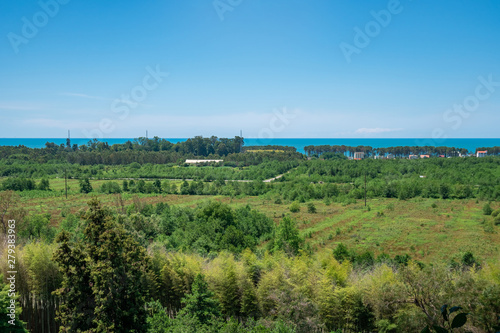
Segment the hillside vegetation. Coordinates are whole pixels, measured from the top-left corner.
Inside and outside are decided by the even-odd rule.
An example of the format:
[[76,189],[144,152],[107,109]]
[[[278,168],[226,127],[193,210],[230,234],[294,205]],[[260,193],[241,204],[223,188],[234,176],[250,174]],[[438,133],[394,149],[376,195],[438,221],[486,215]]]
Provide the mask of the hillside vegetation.
[[[449,318],[468,319],[464,327],[452,331],[496,332],[500,313],[500,203],[500,159],[494,156],[482,158],[442,158],[351,161],[337,155],[308,159],[293,150],[276,147],[254,147],[245,152],[228,152],[223,165],[186,166],[183,159],[200,153],[159,141],[158,151],[144,143],[122,148],[124,153],[143,154],[145,160],[122,164],[68,163],[67,159],[80,155],[90,159],[99,158],[120,148],[92,146],[83,152],[67,147],[52,147],[36,150],[20,147],[2,150],[11,152],[0,161],[0,203],[2,255],[7,255],[7,220],[16,219],[16,258],[18,302],[22,319],[33,332],[76,331],[145,332],[419,332],[425,327],[444,327],[449,324],[442,311],[458,305]],[[158,154],[180,157],[169,164],[144,162]],[[4,283],[9,270],[5,259],[0,266]],[[54,158],[45,164],[31,158],[32,153],[41,159]],[[8,298],[0,294],[0,305]]]

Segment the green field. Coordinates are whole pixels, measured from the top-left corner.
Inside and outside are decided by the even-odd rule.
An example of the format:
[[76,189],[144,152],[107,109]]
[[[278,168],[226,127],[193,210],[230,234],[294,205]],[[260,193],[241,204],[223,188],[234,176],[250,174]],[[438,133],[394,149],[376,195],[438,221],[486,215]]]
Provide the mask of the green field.
[[[30,191],[21,192],[21,204],[29,213],[48,213],[52,216],[51,223],[56,228],[63,219],[62,212],[75,214],[86,207],[87,201],[93,196],[97,196],[104,204],[114,207],[120,206],[120,197],[125,205],[131,205],[136,200],[149,204],[156,204],[162,202],[174,205],[194,207],[198,204],[211,200],[221,201],[233,207],[249,206],[264,213],[278,224],[283,215],[290,215],[296,220],[301,234],[314,251],[331,250],[340,242],[358,251],[370,251],[377,255],[385,253],[392,257],[397,254],[409,254],[412,258],[425,262],[446,262],[467,251],[473,252],[477,257],[487,261],[498,260],[500,253],[499,227],[492,224],[492,217],[483,215],[482,208],[485,202],[474,199],[451,200],[415,198],[407,200],[380,198],[369,199],[367,208],[362,200],[349,204],[333,202],[326,205],[324,201],[311,201],[317,209],[317,213],[308,213],[306,203],[302,203],[300,213],[291,213],[289,209],[290,203],[275,204],[272,196],[254,196],[234,197],[198,195],[146,194],[139,193],[105,194],[95,192],[88,194],[80,194],[78,180],[68,179],[68,200],[64,196],[64,179],[52,179],[50,192],[34,191],[48,197],[30,197]],[[92,180],[91,184],[96,189],[106,181],[102,180]],[[500,205],[492,202],[492,209],[498,209]],[[179,187],[182,181],[174,181]]]

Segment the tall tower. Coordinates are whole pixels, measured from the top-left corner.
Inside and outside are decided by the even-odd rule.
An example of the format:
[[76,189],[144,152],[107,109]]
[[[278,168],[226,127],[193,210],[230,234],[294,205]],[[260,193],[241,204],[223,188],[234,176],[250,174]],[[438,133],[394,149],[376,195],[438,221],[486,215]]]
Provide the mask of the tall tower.
[[70,134],[70,130],[68,130],[68,136],[66,141],[66,145],[69,149],[71,147]]

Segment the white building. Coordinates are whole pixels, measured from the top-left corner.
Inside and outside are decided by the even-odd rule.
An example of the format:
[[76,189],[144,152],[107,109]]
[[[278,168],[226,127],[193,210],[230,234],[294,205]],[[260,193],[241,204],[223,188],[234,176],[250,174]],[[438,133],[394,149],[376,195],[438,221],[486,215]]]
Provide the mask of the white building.
[[365,153],[363,152],[355,152],[354,155],[354,160],[359,160],[364,159]]
[[223,162],[223,160],[200,160],[188,159],[184,162],[187,164],[195,164],[206,163],[210,163],[214,162],[219,163]]
[[488,152],[489,151],[477,151],[476,156],[477,157],[486,157]]

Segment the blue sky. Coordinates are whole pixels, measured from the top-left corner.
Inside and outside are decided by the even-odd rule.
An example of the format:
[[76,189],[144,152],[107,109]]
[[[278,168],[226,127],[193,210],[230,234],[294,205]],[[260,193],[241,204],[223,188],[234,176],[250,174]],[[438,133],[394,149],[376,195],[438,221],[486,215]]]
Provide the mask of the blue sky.
[[148,129],[149,136],[176,137],[208,136],[231,137],[243,130],[244,137],[378,138],[471,137],[497,138],[500,118],[500,1],[428,0],[353,1],[341,0],[207,0],[119,1],[43,0],[39,1],[2,1],[0,5],[0,137],[65,137],[68,129],[76,137],[95,137],[114,138],[143,136]]

